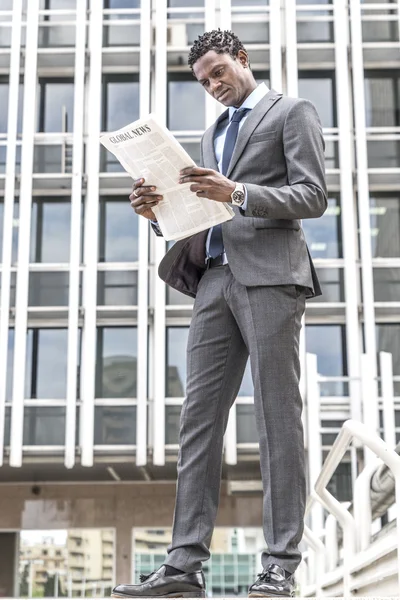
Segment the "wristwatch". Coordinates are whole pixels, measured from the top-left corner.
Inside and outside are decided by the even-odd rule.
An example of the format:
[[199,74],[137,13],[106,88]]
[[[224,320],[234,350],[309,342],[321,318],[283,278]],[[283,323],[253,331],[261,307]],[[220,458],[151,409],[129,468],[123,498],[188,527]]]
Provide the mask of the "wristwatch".
[[236,183],[235,189],[234,190],[231,194],[231,199],[232,205],[237,206],[242,206],[245,200],[245,189],[244,185],[240,183]]

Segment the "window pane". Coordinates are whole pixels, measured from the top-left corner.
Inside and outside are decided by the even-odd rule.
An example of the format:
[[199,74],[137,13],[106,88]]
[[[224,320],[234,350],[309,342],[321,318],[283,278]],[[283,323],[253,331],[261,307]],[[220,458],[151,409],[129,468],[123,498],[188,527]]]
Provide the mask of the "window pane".
[[102,127],[103,131],[112,131],[120,128],[139,118],[139,83],[136,75],[122,76],[103,76],[103,95],[102,118]]
[[334,94],[334,75],[329,75],[317,77],[312,77],[305,73],[299,72],[299,97],[305,98],[311,101],[315,106],[319,114],[323,127],[329,128],[336,127],[336,112]]
[[4,434],[4,444],[6,447],[10,445],[10,439],[11,419],[11,407],[6,407],[5,409],[5,413]]
[[6,385],[6,402],[12,402],[13,378],[14,354],[14,329],[9,329],[8,332],[7,364]]
[[302,225],[312,258],[342,258],[341,210],[339,197],[332,196],[328,200],[328,208],[322,217],[317,219],[303,219]]
[[167,369],[166,396],[171,397],[182,397],[185,395],[186,381],[186,352],[189,328],[187,327],[167,327]]
[[400,268],[373,268],[374,292],[374,298],[375,302],[400,302]]
[[254,388],[253,384],[250,364],[250,360],[248,360],[244,374],[241,386],[239,391],[238,396],[247,397],[253,397],[254,393]]
[[[306,325],[306,352],[317,355],[318,373],[324,376],[347,376],[346,352],[345,331],[344,325]],[[320,384],[321,395],[326,396],[343,396],[348,395],[347,386],[346,382],[325,382]]]
[[29,275],[29,292],[28,305],[32,307],[51,306],[68,306],[69,296],[69,272],[31,272]]
[[391,72],[383,73],[379,71],[374,72],[368,71],[365,78],[365,95],[366,127],[387,127],[400,125],[400,110],[399,106],[400,84],[400,73],[394,70]]
[[128,198],[122,200],[109,197],[102,197],[100,200],[100,214],[99,257],[99,262],[134,262],[138,260],[138,217],[130,207]]
[[[103,27],[103,47],[118,46],[140,46],[140,22],[137,16],[137,23],[131,24],[125,24],[120,18],[118,23],[105,23]],[[124,17],[134,18],[134,15],[124,15]],[[111,18],[116,20],[116,15],[112,15]]]
[[27,335],[26,367],[25,382],[25,398],[54,399],[61,399],[66,398],[67,364],[67,329],[29,329]]
[[[262,16],[257,22],[246,22],[242,23],[234,22],[232,28],[234,32],[244,44],[249,44],[262,43],[264,44],[269,43],[269,22],[265,21]],[[257,18],[257,14],[253,16]]]
[[120,305],[127,306],[137,305],[138,295],[138,273],[135,271],[98,271],[97,304],[100,306],[109,305],[116,306]]
[[344,302],[344,270],[339,268],[322,268],[316,269],[322,290],[322,295],[309,300],[312,302]]
[[98,406],[95,409],[95,422],[94,445],[119,444],[136,445],[136,406],[120,407]]
[[168,305],[193,305],[194,299],[174,289],[169,286],[166,286],[166,291],[167,299],[166,301]]
[[97,349],[96,372],[96,397],[101,398],[135,398],[137,386],[137,331],[136,327],[104,327],[97,330]]
[[8,109],[8,102],[9,86],[8,82],[0,82],[0,133],[7,133]]
[[184,75],[170,73],[168,77],[168,127],[172,130],[203,130],[205,127],[205,93],[201,85],[190,75]]
[[[397,26],[395,21],[384,20],[386,21],[362,21],[362,36],[363,42],[384,42],[397,41],[398,32]],[[386,10],[384,14],[390,14]],[[379,14],[382,14],[381,10]]]
[[400,257],[400,194],[390,194],[374,195],[370,197],[370,212],[372,257],[392,258]]
[[237,443],[258,443],[258,436],[255,417],[254,408],[254,404],[237,404],[236,408],[237,412]]
[[70,202],[65,201],[61,202],[53,199],[39,200],[34,199],[32,209],[31,232],[31,243],[30,262],[59,263],[69,263],[70,241],[70,216],[71,206]]
[[179,432],[180,422],[181,406],[165,406],[165,444],[178,444],[179,440]]
[[66,409],[58,407],[25,407],[24,414],[23,445],[64,445],[65,441],[65,415]]
[[104,0],[104,8],[113,9],[129,9],[140,8],[140,0]]
[[[297,21],[297,43],[329,42],[334,42],[333,26],[333,22],[323,21],[314,21],[311,20],[307,21]],[[318,13],[313,13],[321,16],[330,14],[331,13],[318,11]],[[305,14],[310,15],[310,12]]]
[[396,140],[375,140],[371,139],[367,141],[368,166],[372,168],[398,168],[400,164],[400,142]]
[[56,81],[46,80],[39,81],[39,102],[38,131],[43,132],[69,132],[73,130],[74,100],[74,85],[73,80],[60,80]]

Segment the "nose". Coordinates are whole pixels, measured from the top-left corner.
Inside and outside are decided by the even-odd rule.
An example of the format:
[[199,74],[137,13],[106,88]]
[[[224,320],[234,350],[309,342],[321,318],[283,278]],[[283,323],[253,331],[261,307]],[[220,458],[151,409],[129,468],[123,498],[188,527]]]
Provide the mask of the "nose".
[[219,90],[221,86],[220,82],[216,81],[218,82],[211,82],[210,84],[211,92],[215,97],[215,93]]

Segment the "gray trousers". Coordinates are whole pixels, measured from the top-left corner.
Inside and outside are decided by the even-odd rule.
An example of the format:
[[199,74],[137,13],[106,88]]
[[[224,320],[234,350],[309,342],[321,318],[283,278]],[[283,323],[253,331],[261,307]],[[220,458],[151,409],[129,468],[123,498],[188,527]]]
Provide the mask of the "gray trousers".
[[263,486],[263,530],[268,550],[262,554],[262,565],[276,564],[293,573],[302,558],[297,546],[302,538],[306,493],[303,431],[301,418],[302,402],[298,387],[300,374],[299,353],[299,337],[305,304],[305,291],[293,285],[248,287],[238,284],[227,265],[208,270],[201,279],[191,322],[187,351],[187,394],[181,413],[177,488],[172,540],[165,563],[187,572],[197,571],[210,555],[209,548],[218,509],[221,479],[223,440],[230,408],[237,397],[249,354],[254,385],[254,406],[259,438],[260,462]]

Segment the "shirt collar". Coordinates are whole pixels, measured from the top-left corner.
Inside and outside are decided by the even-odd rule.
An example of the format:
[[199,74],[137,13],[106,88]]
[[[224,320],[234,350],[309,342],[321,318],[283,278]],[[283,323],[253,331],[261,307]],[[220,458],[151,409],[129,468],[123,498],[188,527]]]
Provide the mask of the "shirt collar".
[[[269,89],[266,84],[263,82],[257,86],[253,91],[246,99],[240,107],[241,108],[253,109],[258,103],[269,91]],[[237,109],[234,107],[229,107],[229,120],[231,120],[233,116]]]

